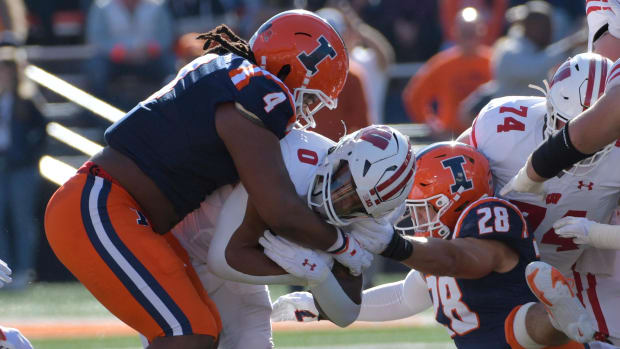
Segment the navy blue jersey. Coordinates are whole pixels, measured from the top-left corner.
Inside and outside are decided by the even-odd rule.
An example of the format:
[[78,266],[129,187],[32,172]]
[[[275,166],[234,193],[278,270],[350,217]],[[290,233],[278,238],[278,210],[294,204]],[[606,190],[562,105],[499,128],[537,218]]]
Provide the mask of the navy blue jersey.
[[232,159],[223,142],[216,132],[215,113],[217,105],[224,102],[233,102],[241,113],[255,122],[263,125],[281,140],[295,122],[293,97],[288,89],[277,77],[234,54],[219,56],[210,54],[196,59],[180,70],[175,79],[132,110],[106,130],[105,139],[108,145],[129,157],[151,178],[173,204],[181,218],[199,206],[205,197],[220,186],[238,181],[239,177]]
[[453,238],[463,238],[494,239],[505,243],[519,254],[519,262],[511,271],[504,273],[493,272],[480,279],[457,279],[453,277],[425,276],[434,304],[437,321],[447,327],[458,349],[493,349],[510,348],[505,339],[504,330],[504,320],[515,306],[537,300],[528,287],[525,280],[525,268],[529,262],[539,259],[533,237],[528,233],[526,224],[521,213],[513,204],[499,198],[485,198],[475,202],[466,208],[458,220]]

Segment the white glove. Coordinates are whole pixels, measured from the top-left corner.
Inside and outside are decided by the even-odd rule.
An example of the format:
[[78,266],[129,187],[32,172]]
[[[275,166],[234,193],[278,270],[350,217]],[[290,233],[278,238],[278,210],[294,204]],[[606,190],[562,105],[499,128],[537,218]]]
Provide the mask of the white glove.
[[377,220],[370,218],[351,223],[347,228],[351,236],[358,240],[363,248],[374,254],[379,254],[384,251],[391,240],[394,233],[394,229],[392,224],[386,220]]
[[23,336],[19,330],[12,328],[4,327],[0,326],[0,348],[13,349],[33,349],[31,343]]
[[12,279],[10,276],[12,272],[12,271],[4,261],[0,260],[0,288],[1,288],[6,284],[11,283]]
[[297,277],[308,280],[309,285],[321,283],[331,273],[330,269],[317,252],[300,246],[272,233],[267,229],[259,240],[260,245],[264,247],[264,253],[272,260],[289,273]]
[[333,258],[337,260],[340,263],[349,268],[350,273],[354,276],[361,275],[362,271],[368,268],[372,262],[373,256],[371,253],[362,247],[357,239],[349,234],[344,233],[344,248],[332,254]]
[[534,181],[528,177],[525,165],[519,171],[507,184],[502,187],[499,194],[504,197],[511,192],[528,192],[539,196],[544,200],[545,194],[543,186],[543,182],[538,182]]
[[319,312],[314,303],[313,295],[308,292],[296,292],[280,296],[272,305],[273,309],[271,315],[271,321],[274,322],[288,321],[307,322],[318,321]]
[[576,244],[590,244],[591,242],[589,237],[591,229],[594,223],[587,218],[567,216],[557,221],[553,226],[557,235],[564,238],[573,238],[573,242]]

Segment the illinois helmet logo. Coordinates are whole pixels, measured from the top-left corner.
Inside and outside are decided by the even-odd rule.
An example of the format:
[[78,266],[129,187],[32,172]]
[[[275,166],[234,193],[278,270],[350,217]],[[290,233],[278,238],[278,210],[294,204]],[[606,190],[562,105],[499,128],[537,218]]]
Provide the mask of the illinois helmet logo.
[[297,57],[299,60],[310,73],[309,76],[315,75],[319,70],[317,67],[322,61],[328,57],[334,59],[337,55],[336,51],[322,34],[317,40],[320,45],[317,47],[309,54],[304,51],[301,52]]

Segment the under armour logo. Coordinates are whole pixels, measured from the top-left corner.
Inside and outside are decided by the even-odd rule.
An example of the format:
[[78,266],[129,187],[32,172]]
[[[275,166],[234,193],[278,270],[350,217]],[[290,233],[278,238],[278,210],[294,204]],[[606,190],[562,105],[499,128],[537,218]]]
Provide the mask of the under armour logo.
[[304,321],[303,319],[307,317],[308,318],[315,318],[318,316],[317,315],[308,310],[295,310],[295,316],[298,322],[302,322]]
[[306,258],[302,264],[302,266],[310,266],[310,270],[313,271],[314,271],[314,270],[316,266],[316,264],[310,264],[308,259]]
[[590,192],[593,188],[593,182],[589,182],[589,184],[584,184],[584,182],[583,181],[579,181],[578,189],[580,189],[580,191],[583,187],[587,187]]
[[546,204],[557,204],[562,195],[561,193],[551,193],[546,196]]

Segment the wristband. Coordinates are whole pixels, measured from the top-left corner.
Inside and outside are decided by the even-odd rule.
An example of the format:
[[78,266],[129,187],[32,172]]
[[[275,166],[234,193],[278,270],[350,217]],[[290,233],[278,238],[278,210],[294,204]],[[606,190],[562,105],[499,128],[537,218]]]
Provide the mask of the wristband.
[[404,238],[401,234],[396,231],[395,230],[391,240],[384,251],[380,254],[384,257],[392,259],[400,262],[408,258],[412,255],[413,251],[413,246],[412,242]]
[[568,168],[576,163],[593,155],[594,154],[584,154],[575,148],[569,136],[569,127],[570,123],[567,123],[560,132],[557,132],[539,146],[532,155],[532,166],[536,173],[545,178],[551,178],[557,175],[563,169]]
[[329,248],[327,250],[328,253],[332,253],[337,254],[345,250],[348,245],[348,239],[340,228],[336,227],[338,237],[334,244]]

